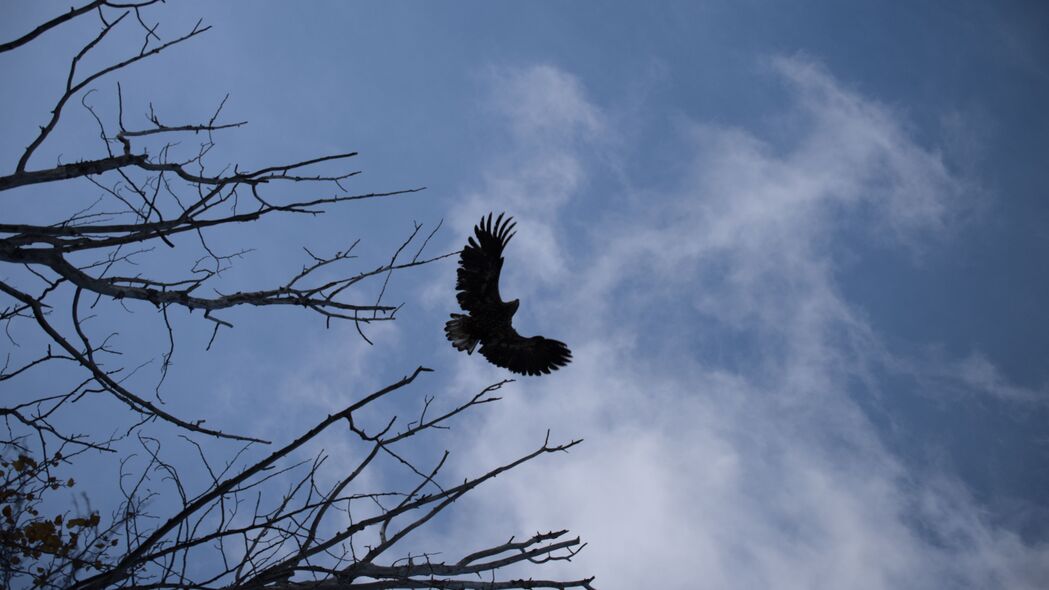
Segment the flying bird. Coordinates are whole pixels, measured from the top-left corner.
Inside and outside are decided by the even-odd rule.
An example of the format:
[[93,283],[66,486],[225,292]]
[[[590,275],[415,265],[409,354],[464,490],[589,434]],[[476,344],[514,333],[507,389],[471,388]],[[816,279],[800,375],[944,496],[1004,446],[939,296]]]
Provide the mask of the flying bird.
[[502,213],[493,222],[491,213],[474,227],[474,234],[461,252],[456,284],[458,304],[468,315],[453,313],[445,328],[446,336],[456,349],[471,354],[480,343],[479,351],[490,363],[524,375],[547,374],[569,363],[571,359],[571,352],[563,342],[539,336],[523,337],[514,330],[511,321],[519,306],[519,299],[503,302],[499,292],[499,280],[503,262],[502,251],[514,234],[510,232],[516,225],[510,216],[504,220]]

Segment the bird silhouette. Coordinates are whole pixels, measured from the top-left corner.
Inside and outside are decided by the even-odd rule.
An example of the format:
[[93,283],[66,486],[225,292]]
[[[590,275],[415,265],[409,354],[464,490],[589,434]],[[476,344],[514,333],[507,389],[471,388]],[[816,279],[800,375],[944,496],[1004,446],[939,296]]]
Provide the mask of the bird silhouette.
[[456,349],[472,354],[478,344],[480,354],[493,364],[523,375],[536,375],[547,374],[569,363],[571,359],[571,352],[563,342],[539,336],[523,337],[512,326],[512,319],[520,304],[518,298],[504,303],[499,292],[499,279],[504,260],[501,253],[514,234],[515,223],[502,213],[493,221],[491,212],[474,227],[474,234],[461,252],[456,284],[458,304],[467,314],[453,313],[445,328],[446,336]]

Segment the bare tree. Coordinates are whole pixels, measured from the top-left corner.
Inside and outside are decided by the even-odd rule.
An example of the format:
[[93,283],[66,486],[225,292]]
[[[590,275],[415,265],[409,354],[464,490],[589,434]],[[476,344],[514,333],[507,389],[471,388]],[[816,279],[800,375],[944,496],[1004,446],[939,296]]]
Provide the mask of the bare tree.
[[[43,185],[53,194],[77,194],[86,187],[100,195],[42,222],[0,219],[0,288],[6,301],[0,311],[9,345],[0,374],[0,412],[7,430],[0,463],[0,582],[5,587],[100,588],[450,588],[591,588],[592,578],[563,581],[519,578],[535,564],[571,559],[584,545],[565,531],[547,532],[485,548],[444,548],[445,553],[402,553],[407,537],[479,485],[541,455],[569,450],[581,441],[553,444],[549,438],[518,458],[454,483],[442,482],[448,451],[426,465],[414,455],[417,440],[445,428],[460,415],[497,400],[502,381],[440,411],[428,395],[417,418],[402,425],[390,414],[375,423],[376,408],[430,370],[420,366],[402,379],[334,410],[309,430],[267,454],[257,452],[271,442],[165,410],[158,397],[175,347],[172,310],[200,311],[212,327],[208,350],[220,329],[233,327],[222,311],[240,307],[295,306],[330,321],[351,321],[365,341],[364,325],[393,320],[398,307],[381,303],[392,274],[457,254],[427,255],[425,249],[436,231],[415,224],[389,259],[366,271],[338,271],[351,263],[356,242],[330,255],[305,250],[305,264],[276,286],[221,294],[212,285],[247,248],[228,254],[210,246],[218,232],[275,215],[318,215],[323,207],[407,194],[420,188],[354,195],[344,186],[356,172],[329,171],[357,154],[348,152],[245,170],[235,165],[215,169],[208,160],[218,134],[246,123],[223,119],[224,98],[210,115],[195,123],[164,123],[151,105],[141,125],[126,124],[123,89],[115,82],[111,111],[98,112],[89,100],[94,85],[210,30],[200,23],[173,37],[162,35],[150,12],[157,0],[118,2],[96,0],[49,20],[18,39],[0,45],[0,54],[17,50],[74,20],[97,19],[98,29],[70,59],[62,92],[8,175],[0,176],[0,199],[30,198]],[[107,302],[111,311],[144,304],[156,310],[165,325],[158,385],[153,395],[137,390],[131,377],[137,369],[123,366],[99,317]],[[34,155],[50,139],[73,101],[80,103],[97,126],[102,153],[66,164],[40,165]],[[86,457],[111,456],[121,467],[115,510],[107,516],[91,508],[89,496],[71,506],[56,505],[57,492],[81,485],[73,476]],[[117,400],[125,410],[104,437],[77,427],[77,404],[102,396]],[[350,472],[331,473],[325,453],[308,453],[323,434],[341,430],[361,449]],[[89,67],[97,47],[118,32],[139,31],[142,45],[122,59]],[[177,245],[200,253],[180,276],[169,276],[147,260]],[[185,470],[164,453],[174,443],[194,450],[207,483],[195,492]],[[365,474],[389,464],[402,466],[412,478],[396,489],[367,489]],[[80,374],[74,386],[41,392],[25,386],[27,375]],[[238,445],[226,461],[213,459],[213,444]],[[334,187],[335,194],[321,196],[288,187]],[[173,137],[204,138],[189,151]],[[139,449],[135,460],[126,452],[129,444]]]

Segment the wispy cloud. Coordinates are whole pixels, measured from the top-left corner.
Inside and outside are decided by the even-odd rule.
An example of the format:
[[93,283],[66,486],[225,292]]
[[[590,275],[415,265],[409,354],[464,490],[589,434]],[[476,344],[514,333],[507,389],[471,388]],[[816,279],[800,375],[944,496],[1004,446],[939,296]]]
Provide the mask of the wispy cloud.
[[[935,151],[914,142],[894,111],[849,90],[813,62],[794,57],[770,61],[791,99],[784,108],[796,134],[791,142],[768,142],[745,130],[694,123],[683,133],[687,171],[675,187],[614,213],[595,214],[595,232],[579,251],[567,249],[561,211],[586,194],[591,152],[611,133],[601,108],[588,102],[580,81],[550,66],[504,71],[493,78],[495,107],[511,131],[513,166],[498,157],[466,197],[464,231],[482,211],[508,209],[520,218],[522,230],[508,255],[509,289],[530,292],[528,303],[572,345],[576,361],[550,377],[522,382],[459,442],[460,464],[476,469],[508,458],[540,440],[547,426],[559,437],[585,436],[585,445],[570,456],[527,467],[485,489],[462,510],[447,535],[471,546],[479,539],[569,525],[591,544],[567,569],[597,573],[604,588],[666,587],[889,588],[991,587],[1032,588],[1049,576],[1049,547],[1025,545],[1014,533],[986,524],[973,500],[947,478],[912,472],[880,443],[874,427],[848,395],[851,382],[870,379],[869,366],[887,355],[865,316],[845,299],[836,281],[836,240],[841,231],[867,226],[865,239],[918,248],[929,232],[941,232],[964,206],[968,188],[948,171]],[[456,383],[481,385],[497,373],[460,354]],[[969,362],[971,382],[997,387],[996,374]]]
[[562,247],[563,231],[556,223],[560,211],[584,186],[587,180],[582,161],[583,146],[594,146],[604,141],[608,131],[602,112],[588,101],[581,84],[573,77],[549,65],[540,65],[524,69],[492,69],[488,74],[492,91],[489,102],[497,119],[506,125],[510,141],[493,158],[478,187],[468,192],[456,206],[456,215],[452,216],[456,235],[467,235],[475,221],[490,211],[508,211],[529,231],[517,233],[514,246],[527,253],[506,276],[506,286],[527,291],[529,285],[539,282],[560,283],[565,279],[566,265]]

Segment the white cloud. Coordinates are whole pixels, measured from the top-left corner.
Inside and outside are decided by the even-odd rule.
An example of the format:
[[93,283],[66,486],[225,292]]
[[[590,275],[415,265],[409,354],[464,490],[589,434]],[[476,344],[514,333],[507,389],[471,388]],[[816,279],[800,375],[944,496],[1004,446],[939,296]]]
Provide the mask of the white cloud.
[[1001,372],[999,368],[984,355],[976,351],[959,360],[926,360],[915,362],[898,358],[893,367],[899,372],[914,375],[924,383],[926,389],[933,390],[940,393],[952,392],[960,397],[979,395],[991,396],[1000,400],[1015,404],[1049,404],[1049,389],[1043,387],[1039,389],[1020,386],[1009,381]]
[[528,227],[514,236],[513,247],[517,254],[527,252],[527,256],[515,256],[515,264],[506,273],[502,287],[508,297],[525,297],[532,291],[529,285],[562,283],[566,276],[566,263],[562,254],[560,229],[556,224],[559,211],[573,195],[583,188],[585,178],[578,147],[582,145],[592,146],[604,140],[608,133],[601,110],[588,102],[581,86],[575,78],[551,66],[541,65],[523,69],[493,69],[488,76],[493,89],[490,106],[509,129],[510,144],[502,147],[476,189],[470,191],[456,203],[456,215],[450,217],[453,221],[453,236],[469,235],[474,224],[486,213],[507,211],[512,214],[520,227]]
[[[931,475],[911,472],[878,442],[874,428],[846,392],[850,379],[868,379],[867,366],[885,355],[871,326],[843,297],[835,282],[835,233],[857,218],[870,219],[891,243],[919,247],[924,233],[941,231],[964,202],[966,187],[949,174],[936,152],[915,143],[891,110],[848,90],[810,61],[783,58],[771,62],[790,90],[797,141],[777,148],[745,131],[696,124],[689,132],[689,174],[652,206],[622,211],[602,222],[602,235],[616,238],[593,244],[590,258],[568,260],[561,248],[558,210],[586,188],[586,152],[607,133],[601,109],[587,102],[579,81],[548,66],[497,75],[495,97],[520,145],[527,145],[537,165],[508,166],[498,160],[467,199],[470,210],[511,209],[522,221],[516,247],[529,251],[511,264],[510,284],[523,291],[523,278],[579,276],[563,292],[530,294],[529,305],[555,311],[557,329],[573,347],[575,362],[553,375],[516,384],[457,444],[458,464],[470,474],[532,448],[550,427],[555,438],[584,437],[586,442],[569,456],[551,457],[500,478],[458,509],[452,532],[441,531],[443,541],[473,549],[486,539],[568,526],[591,544],[573,563],[550,566],[567,574],[596,573],[602,588],[892,588],[989,587],[1032,588],[1049,576],[1049,548],[1024,545],[1015,534],[986,524],[973,500]],[[755,343],[756,351],[737,363],[690,352],[729,336]],[[461,354],[456,385],[479,388],[498,373]],[[640,345],[667,312],[676,320],[653,347]],[[995,373],[969,362],[971,382],[995,385]],[[545,187],[543,210],[533,212],[524,187]]]
[[537,65],[527,68],[493,69],[491,74],[493,92],[492,103],[498,113],[504,116],[517,141],[538,145],[547,149],[553,143],[564,144],[602,133],[605,127],[602,115],[587,99],[582,86],[576,78],[551,65]]

